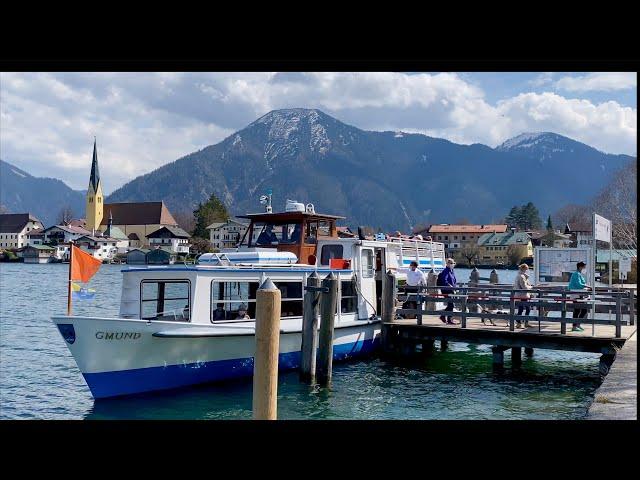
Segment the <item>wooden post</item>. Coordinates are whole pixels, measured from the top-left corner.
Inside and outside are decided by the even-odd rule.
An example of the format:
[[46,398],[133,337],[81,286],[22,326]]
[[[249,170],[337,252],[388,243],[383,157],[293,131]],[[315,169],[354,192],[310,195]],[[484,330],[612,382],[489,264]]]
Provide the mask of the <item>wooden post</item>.
[[493,356],[492,361],[494,366],[498,367],[502,367],[504,364],[504,351],[503,347],[497,346],[493,346],[492,349]]
[[320,333],[319,338],[318,361],[316,376],[319,384],[328,385],[331,381],[332,372],[333,344],[334,325],[337,301],[338,280],[331,271],[322,281],[322,287],[329,290],[321,294],[320,309]]
[[[306,290],[304,296],[303,322],[302,331],[300,381],[314,383],[316,372],[316,353],[318,345],[318,318],[320,291]],[[307,279],[307,287],[316,288],[320,287],[320,279],[315,271]]]
[[[437,287],[437,275],[432,267],[429,272],[427,278],[427,287]],[[436,311],[436,301],[430,301],[426,303],[426,309],[430,311]],[[427,295],[433,295],[437,294],[437,289],[433,288],[429,288],[427,291]]]
[[566,296],[566,292],[562,292],[562,300],[561,321],[561,334],[566,334],[566,323],[567,307]]
[[517,366],[521,364],[521,347],[512,347],[512,366]]
[[461,310],[461,328],[466,328],[467,318],[467,299],[468,295],[466,294],[469,292],[465,292],[465,294],[462,299]]
[[425,356],[430,356],[433,354],[434,346],[434,340],[432,339],[427,339],[422,341],[422,354]]
[[524,351],[526,355],[530,357],[533,356],[534,350],[532,347],[525,347]]
[[479,286],[480,280],[480,275],[478,270],[475,266],[471,271],[470,276],[470,283],[469,281],[470,286]]
[[635,288],[634,290],[633,288],[629,290],[630,299],[629,312],[629,324],[631,325],[635,325]]
[[440,344],[440,350],[445,352],[448,347],[448,340],[441,339]]
[[257,291],[256,310],[255,335],[256,347],[254,363],[253,394],[253,418],[257,420],[277,420],[277,393],[281,303],[281,291],[267,277]]
[[615,332],[615,336],[619,338],[620,336],[621,338],[621,334],[622,306],[622,296],[623,295],[620,294],[616,295],[616,309]]
[[422,297],[421,293],[417,293],[416,296],[417,311],[416,314],[417,321],[417,325],[422,325]]
[[397,282],[394,273],[389,269],[385,275],[384,274],[382,283],[383,287],[382,316],[382,321],[389,323],[394,321],[395,317],[395,306],[397,295]]
[[[539,333],[541,330],[541,321],[545,314],[545,310],[543,306],[539,306],[538,309],[538,325]],[[543,302],[543,293],[542,291],[538,291],[538,300],[539,302]]]
[[499,282],[499,277],[497,271],[494,269],[493,269],[490,274],[490,283],[493,284],[498,284]]
[[[512,292],[512,295],[510,299],[510,311],[509,326],[509,330],[513,332],[515,328],[514,324],[515,320],[514,318],[515,312],[515,298]],[[518,323],[521,323],[520,319],[518,319]]]

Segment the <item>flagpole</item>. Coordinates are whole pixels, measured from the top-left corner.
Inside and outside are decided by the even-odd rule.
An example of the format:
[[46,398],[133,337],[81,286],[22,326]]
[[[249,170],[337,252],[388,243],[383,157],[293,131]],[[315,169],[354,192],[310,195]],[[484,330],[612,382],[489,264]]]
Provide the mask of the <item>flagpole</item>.
[[73,250],[73,243],[74,242],[70,241],[69,258],[69,264],[68,287],[68,292],[67,311],[67,315],[71,317],[72,311],[72,303],[71,299],[72,295],[72,272]]

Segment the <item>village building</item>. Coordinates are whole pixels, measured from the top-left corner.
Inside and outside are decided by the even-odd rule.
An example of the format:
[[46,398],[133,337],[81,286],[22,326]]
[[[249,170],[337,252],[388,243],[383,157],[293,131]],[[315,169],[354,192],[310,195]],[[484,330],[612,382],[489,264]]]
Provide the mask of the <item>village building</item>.
[[146,255],[150,250],[146,249],[134,248],[128,251],[126,259],[127,264],[146,264]]
[[163,226],[163,227],[148,235],[147,234],[148,243],[151,248],[162,247],[168,248],[174,253],[188,254],[190,246],[189,241],[189,234],[179,227],[167,226]]
[[[210,242],[214,248],[218,249],[227,248],[233,248],[241,241],[248,229],[248,224],[246,223],[230,219],[225,222],[215,222],[205,228],[209,229]],[[256,232],[254,232],[254,236],[256,236]]]
[[572,228],[568,223],[565,225],[564,234],[572,235],[571,236],[573,240],[572,245],[574,247],[582,247],[591,246],[593,242],[593,234],[591,226],[575,224]]
[[31,231],[36,230],[42,231],[44,228],[42,222],[34,216],[28,213],[21,213],[17,214],[0,214],[0,248],[7,249],[18,249],[27,245],[27,236]]
[[100,260],[111,260],[118,252],[118,239],[101,236],[86,235],[79,238],[74,242],[76,246],[85,252]]
[[559,231],[554,231],[546,230],[542,232],[526,232],[530,237],[534,247],[538,246],[560,248],[568,248],[572,246],[573,242],[572,236],[568,234],[564,234]]
[[30,245],[25,247],[22,253],[22,256],[24,260],[24,263],[49,263],[55,259],[55,253],[56,249],[52,247],[45,245]]
[[477,245],[479,252],[480,265],[494,266],[499,265],[517,265],[525,258],[533,256],[533,248],[531,239],[527,233],[523,232],[516,232],[514,228],[509,231],[502,233],[487,233],[478,238]]
[[[432,241],[443,242],[448,256],[452,257],[458,262],[469,263],[469,258],[476,258],[479,254],[478,247],[478,241],[482,235],[490,233],[502,233],[506,232],[508,228],[506,224],[483,224],[479,225],[445,224],[433,224],[429,228],[414,232],[415,235],[422,235],[423,238],[430,237]],[[468,258],[464,258],[463,254],[466,254]]]
[[45,244],[68,244],[69,242],[74,241],[83,236],[87,235],[91,235],[92,232],[81,227],[69,225],[57,225],[46,228],[43,232]]
[[44,229],[35,229],[37,230],[32,230],[26,234],[26,246],[41,245],[45,244],[45,238]]

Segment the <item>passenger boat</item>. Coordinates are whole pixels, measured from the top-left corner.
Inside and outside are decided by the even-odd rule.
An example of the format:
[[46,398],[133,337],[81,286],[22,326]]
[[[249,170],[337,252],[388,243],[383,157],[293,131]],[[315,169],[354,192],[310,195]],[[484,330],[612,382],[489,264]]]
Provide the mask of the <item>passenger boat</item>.
[[238,218],[250,219],[248,231],[235,249],[201,255],[195,265],[145,265],[124,267],[119,316],[115,318],[76,316],[56,316],[52,317],[74,358],[94,398],[98,399],[156,391],[236,378],[252,376],[255,345],[256,290],[269,277],[282,292],[279,370],[297,369],[300,362],[304,286],[308,276],[315,272],[321,278],[332,272],[337,276],[339,287],[335,325],[333,357],[335,361],[347,360],[371,353],[378,347],[380,334],[381,276],[388,269],[398,272],[398,277],[403,278],[402,267],[415,260],[424,268],[439,271],[444,267],[444,245],[436,242],[390,238],[384,240],[368,240],[362,235],[346,239],[338,235],[336,222],[344,217],[316,213],[313,206],[289,202],[284,212],[247,214]]

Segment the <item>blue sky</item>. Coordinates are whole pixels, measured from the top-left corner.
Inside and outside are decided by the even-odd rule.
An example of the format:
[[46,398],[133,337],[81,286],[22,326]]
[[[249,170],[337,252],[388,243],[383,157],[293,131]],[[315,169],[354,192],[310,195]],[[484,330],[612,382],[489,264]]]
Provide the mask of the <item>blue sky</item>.
[[317,108],[341,121],[365,130],[387,130],[420,133],[464,144],[481,143],[493,147],[524,132],[550,131],[575,139],[607,153],[637,154],[637,73],[485,72],[339,72],[245,72],[39,73],[1,72],[0,77],[0,157],[34,175],[59,178],[74,189],[86,189],[94,136],[97,136],[101,172],[107,194],[136,177],[202,148],[217,143],[272,110],[284,108]]

